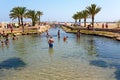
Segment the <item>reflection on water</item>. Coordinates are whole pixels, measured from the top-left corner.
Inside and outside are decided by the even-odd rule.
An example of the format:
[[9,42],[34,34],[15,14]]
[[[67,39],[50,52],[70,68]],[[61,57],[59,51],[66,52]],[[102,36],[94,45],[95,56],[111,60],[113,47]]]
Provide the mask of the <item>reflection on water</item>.
[[[63,31],[60,28],[50,29],[49,33],[54,39],[54,46],[53,48],[49,48],[48,44],[48,40],[45,35],[46,34],[36,35],[31,35],[19,36],[19,39],[15,41],[10,40],[10,44],[9,47],[3,47],[5,48],[0,47],[0,69],[0,79],[3,80],[120,80],[120,53],[119,55],[120,49],[120,43],[116,41],[106,38],[93,36],[87,35],[83,35],[79,38],[77,38],[75,34],[66,33]],[[68,36],[67,42],[64,42],[63,39],[64,36]],[[60,38],[57,37],[57,31],[60,29],[60,34]],[[19,70],[14,68],[22,68]]]
[[77,45],[80,45],[80,37],[77,37],[76,39]]
[[52,61],[53,54],[54,52],[53,48],[49,48],[49,53]]

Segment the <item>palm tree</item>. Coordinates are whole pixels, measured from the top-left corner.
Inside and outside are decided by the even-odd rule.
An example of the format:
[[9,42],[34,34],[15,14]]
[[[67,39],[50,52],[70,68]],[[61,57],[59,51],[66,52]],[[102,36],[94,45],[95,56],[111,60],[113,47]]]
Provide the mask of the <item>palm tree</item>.
[[[27,10],[26,7],[20,7],[19,11],[20,9],[20,16],[21,24],[23,28],[23,30],[24,30],[23,19],[25,16]],[[24,32],[24,31],[23,31],[23,32]]]
[[9,16],[10,16],[11,19],[15,19],[18,18],[18,22],[20,26],[21,23],[22,27],[24,33],[23,19],[27,10],[26,7],[14,7],[10,12]]
[[86,9],[88,13],[92,18],[92,26],[94,29],[94,18],[97,13],[101,10],[101,7],[97,7],[96,4],[91,4],[91,6],[86,7]]
[[39,11],[37,11],[37,14],[39,18],[39,26],[40,24],[40,18],[43,14],[43,12]]
[[32,21],[32,26],[35,26],[36,22],[38,21],[37,12],[33,10],[28,10],[28,12],[26,14],[26,18],[30,18]]
[[82,16],[84,19],[84,27],[86,27],[86,20],[88,16],[88,14],[87,10],[83,10],[82,12]]
[[76,24],[78,19],[78,15],[76,14],[75,14],[71,17],[75,20],[75,24]]
[[81,25],[81,19],[83,18],[81,10],[80,12],[77,12],[77,14],[79,21],[79,25]]
[[18,23],[20,26],[20,20],[19,15],[18,17],[16,13],[12,13],[8,15],[11,17],[9,18],[13,20],[17,18],[18,18]]
[[10,19],[14,20],[14,19],[18,18],[18,22],[20,26],[20,20],[19,11],[18,7],[14,7],[10,12],[9,17],[10,15]]

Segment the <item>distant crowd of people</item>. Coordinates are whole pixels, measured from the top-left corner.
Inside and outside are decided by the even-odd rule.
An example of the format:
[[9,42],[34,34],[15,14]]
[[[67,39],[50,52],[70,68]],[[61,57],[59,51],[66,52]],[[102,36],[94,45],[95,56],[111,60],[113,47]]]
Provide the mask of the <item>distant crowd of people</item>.
[[108,23],[104,24],[103,22],[102,27],[102,29],[106,28],[107,30],[108,26]]
[[[101,26],[102,29],[108,29],[109,25],[108,27],[108,23],[103,23]],[[89,30],[93,29],[92,25],[90,24],[88,25],[87,26],[88,31]],[[98,27],[100,25],[96,23]]]
[[[12,35],[10,36],[10,34],[6,33],[3,31],[3,33],[0,33],[0,42],[1,42],[1,46],[4,47],[5,45],[9,45],[10,44],[9,39],[16,40],[19,38],[16,35],[12,33]],[[11,38],[10,38],[11,37]]]

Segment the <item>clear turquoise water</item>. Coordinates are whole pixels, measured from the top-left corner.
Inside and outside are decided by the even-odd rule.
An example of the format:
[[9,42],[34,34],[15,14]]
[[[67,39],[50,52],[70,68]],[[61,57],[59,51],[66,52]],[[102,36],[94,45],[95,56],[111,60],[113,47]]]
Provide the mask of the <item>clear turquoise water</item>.
[[[0,80],[120,80],[120,42],[108,38],[93,36],[87,35],[83,35],[79,38],[76,38],[76,34],[66,33],[59,28],[49,29],[49,34],[53,36],[54,42],[54,47],[51,49],[49,48],[46,36],[45,37],[46,34],[44,33],[40,35],[29,35],[21,36],[17,37],[20,39],[14,41],[10,39],[10,45],[3,47],[5,48],[0,47]],[[57,35],[57,30],[60,29],[60,32],[61,36],[58,40]],[[62,41],[64,36],[68,36],[68,38],[66,42]]]

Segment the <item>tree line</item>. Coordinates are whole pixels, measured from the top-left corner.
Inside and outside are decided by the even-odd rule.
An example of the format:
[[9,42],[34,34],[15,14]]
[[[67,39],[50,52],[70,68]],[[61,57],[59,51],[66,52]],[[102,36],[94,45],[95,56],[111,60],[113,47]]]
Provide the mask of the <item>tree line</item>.
[[24,33],[24,27],[23,20],[24,18],[28,18],[32,20],[32,26],[35,26],[36,22],[38,22],[38,20],[40,25],[40,17],[43,15],[43,12],[39,11],[32,10],[28,9],[25,7],[18,7],[20,6],[12,8],[12,10],[11,10],[9,15],[10,17],[10,19],[15,20],[13,19],[18,19],[18,24],[22,26],[23,30]]
[[94,20],[95,16],[99,11],[100,13],[101,7],[97,7],[97,5],[95,4],[91,4],[91,5],[86,7],[85,10],[80,11],[75,13],[75,15],[74,13],[72,17],[75,21],[75,25],[76,24],[78,19],[80,24],[81,23],[81,19],[84,19],[84,27],[86,27],[86,20],[87,18],[91,18],[92,20],[92,22],[91,22],[93,29],[94,27]]

